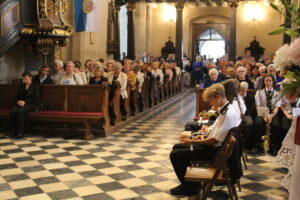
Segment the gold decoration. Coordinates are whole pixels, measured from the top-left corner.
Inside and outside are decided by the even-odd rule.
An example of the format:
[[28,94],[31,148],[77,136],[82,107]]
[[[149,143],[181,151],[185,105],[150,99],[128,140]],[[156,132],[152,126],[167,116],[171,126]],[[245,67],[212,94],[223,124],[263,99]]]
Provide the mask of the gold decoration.
[[[45,36],[57,36],[70,37],[71,35],[71,33],[66,30],[58,29],[53,29],[53,31],[49,33],[50,32],[44,33],[43,34]],[[33,28],[30,28],[26,27],[21,29],[21,33],[25,35],[31,34],[35,35],[40,34],[42,34],[41,32],[37,31]]]
[[46,16],[46,5],[45,0],[39,0],[38,2],[39,4],[39,8],[38,6],[39,10],[39,14],[41,18],[45,18]]
[[183,10],[185,3],[175,3],[176,10]]
[[233,9],[236,9],[238,7],[239,1],[230,0],[228,1],[227,2],[228,6]]
[[132,11],[136,8],[136,4],[134,3],[126,3],[126,7],[128,11]]
[[59,10],[59,0],[52,0],[50,4],[47,8],[48,12],[50,10],[54,10],[54,11],[56,14]]
[[61,0],[61,3],[60,12],[64,14],[66,11],[68,7],[67,6],[66,0]]
[[270,130],[271,128],[269,123],[266,123],[266,134],[262,136],[262,141],[263,139],[262,146],[264,150],[264,152],[266,155],[269,151],[270,147],[270,137],[271,133]]

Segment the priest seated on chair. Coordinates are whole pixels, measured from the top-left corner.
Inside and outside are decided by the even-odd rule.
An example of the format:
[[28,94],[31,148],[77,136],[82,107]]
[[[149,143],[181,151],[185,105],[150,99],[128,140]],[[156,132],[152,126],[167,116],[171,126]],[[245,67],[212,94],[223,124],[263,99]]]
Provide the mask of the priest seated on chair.
[[194,195],[199,187],[193,183],[185,182],[184,177],[187,167],[190,165],[191,161],[211,161],[217,153],[221,145],[225,139],[230,130],[235,127],[239,126],[241,119],[240,114],[236,112],[235,108],[227,99],[225,95],[225,90],[223,85],[218,83],[206,89],[203,94],[203,98],[205,101],[209,101],[212,106],[219,108],[218,112],[218,116],[214,124],[209,127],[204,125],[201,129],[201,134],[197,135],[197,134],[190,135],[185,132],[180,135],[180,143],[173,146],[173,149],[170,154],[170,159],[175,172],[177,176],[181,183],[180,185],[170,190],[171,194],[176,195]]

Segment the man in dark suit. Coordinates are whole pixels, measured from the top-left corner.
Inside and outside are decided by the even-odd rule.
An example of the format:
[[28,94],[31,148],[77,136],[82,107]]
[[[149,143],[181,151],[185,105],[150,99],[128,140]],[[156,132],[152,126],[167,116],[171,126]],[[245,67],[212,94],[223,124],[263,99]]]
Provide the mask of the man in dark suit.
[[38,75],[37,75],[32,78],[32,82],[36,84],[53,84],[53,80],[51,78],[49,74],[50,69],[46,66],[42,66],[42,68],[40,70]]
[[13,128],[12,132],[12,136],[16,139],[20,139],[20,138],[24,137],[24,131],[23,133],[25,116],[32,111],[33,111],[38,102],[39,94],[39,89],[37,85],[33,83],[32,82],[32,75],[28,72],[24,72],[22,75],[22,79],[23,83],[19,88],[16,98],[15,106],[12,109],[10,115],[11,113],[12,128]]
[[251,135],[253,133],[254,129],[254,119],[256,118],[257,114],[255,103],[254,95],[250,94],[248,91],[248,83],[244,81],[240,84],[239,96],[243,99],[246,106],[246,110],[245,114],[242,118],[242,125],[244,126],[245,140],[245,148],[251,150],[255,145],[255,140],[252,138],[256,138]]

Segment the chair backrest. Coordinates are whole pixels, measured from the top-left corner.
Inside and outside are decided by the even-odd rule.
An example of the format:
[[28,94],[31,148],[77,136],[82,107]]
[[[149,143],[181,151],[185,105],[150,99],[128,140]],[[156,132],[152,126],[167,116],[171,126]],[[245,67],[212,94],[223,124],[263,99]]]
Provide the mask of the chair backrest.
[[216,175],[218,175],[221,170],[227,167],[227,161],[230,156],[232,153],[234,147],[236,143],[236,141],[235,137],[231,134],[229,134],[228,138],[224,143],[224,144],[221,149],[221,150],[218,155],[216,160],[214,164],[213,162],[213,167],[216,168]]
[[223,151],[224,151],[225,145],[226,144],[228,143],[228,139],[229,141],[231,134],[232,136],[232,131],[229,131],[225,138],[223,143],[222,144],[222,145],[218,151],[218,152],[212,161],[212,163],[211,161],[213,167],[215,167],[216,163],[220,158],[222,150]]

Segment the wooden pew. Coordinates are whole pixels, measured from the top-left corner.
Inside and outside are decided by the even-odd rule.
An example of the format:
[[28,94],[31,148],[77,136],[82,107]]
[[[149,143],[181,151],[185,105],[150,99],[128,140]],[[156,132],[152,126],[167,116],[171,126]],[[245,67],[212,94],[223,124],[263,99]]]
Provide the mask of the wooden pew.
[[204,88],[200,88],[199,84],[198,86],[197,84],[195,88],[196,96],[196,110],[195,117],[198,117],[200,112],[207,110],[205,111],[207,111],[212,107],[209,104],[209,102],[205,102],[202,97],[203,95],[204,90],[205,90]]
[[142,94],[144,105],[144,109],[142,110],[145,110],[149,108],[150,106],[150,104],[149,99],[151,95],[150,88],[150,83],[151,81],[149,77],[145,77],[144,80],[144,82],[142,90]]
[[164,94],[164,98],[165,100],[169,98],[169,83],[168,76],[166,76],[164,80],[163,88]]
[[121,121],[121,117],[120,104],[120,100],[121,96],[120,91],[120,85],[117,85],[115,90],[115,94],[113,98],[113,104],[114,110],[116,117],[115,123],[117,123]]
[[[90,85],[83,85],[79,86],[75,85],[70,86],[62,85],[40,85],[40,102],[49,105],[49,110],[30,113],[26,118],[26,120],[33,121],[40,121],[72,123],[82,123],[85,128],[84,140],[89,140],[93,138],[91,124],[96,124],[97,128],[101,129],[106,133],[110,126],[109,122],[108,105],[108,89],[106,86]],[[15,104],[15,100],[19,85],[4,84],[0,84],[0,96],[2,97],[0,103],[0,123],[4,123],[4,119],[8,119],[10,118],[9,114],[10,110]]]

